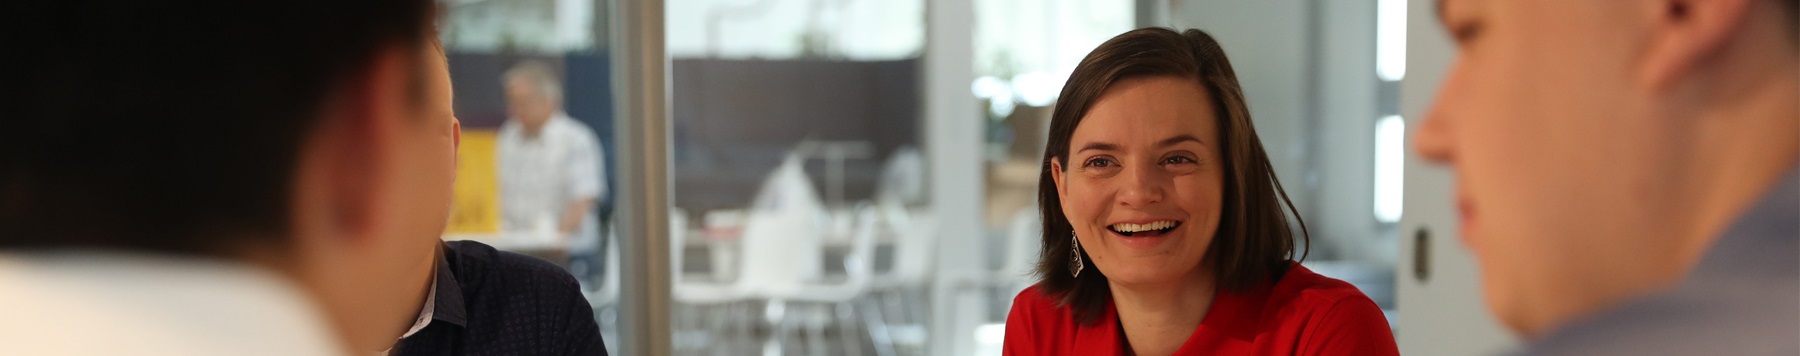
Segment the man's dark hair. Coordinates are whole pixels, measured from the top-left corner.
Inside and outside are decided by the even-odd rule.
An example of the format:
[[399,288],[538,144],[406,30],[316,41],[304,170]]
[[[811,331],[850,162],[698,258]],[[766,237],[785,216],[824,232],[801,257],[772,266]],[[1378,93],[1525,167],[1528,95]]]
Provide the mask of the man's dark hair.
[[303,138],[313,129],[331,95],[369,70],[378,51],[396,46],[422,49],[436,10],[432,0],[117,1],[57,1],[12,1],[0,7],[0,41],[6,48],[7,65],[0,72],[0,86],[5,88],[0,107],[0,249],[39,248],[92,248],[211,255],[252,243],[284,243],[287,236],[291,187]]
[[[1166,28],[1146,28],[1126,32],[1099,45],[1076,66],[1054,107],[1040,177],[1038,200],[1042,219],[1043,247],[1036,268],[1040,291],[1068,309],[1079,323],[1093,323],[1103,314],[1111,295],[1105,272],[1089,267],[1076,278],[1070,269],[1072,226],[1064,214],[1052,175],[1059,174],[1049,163],[1054,160],[1067,170],[1071,136],[1089,110],[1111,85],[1128,78],[1159,77],[1183,78],[1204,87],[1208,96],[1190,99],[1207,102],[1214,107],[1224,178],[1221,220],[1202,263],[1210,263],[1220,290],[1243,291],[1271,285],[1284,274],[1297,254],[1311,244],[1303,222],[1286,195],[1258,138],[1238,79],[1219,43],[1202,30],[1190,29],[1180,33]],[[1094,266],[1084,249],[1080,256],[1087,266]],[[1290,211],[1300,230],[1294,231],[1288,221]]]

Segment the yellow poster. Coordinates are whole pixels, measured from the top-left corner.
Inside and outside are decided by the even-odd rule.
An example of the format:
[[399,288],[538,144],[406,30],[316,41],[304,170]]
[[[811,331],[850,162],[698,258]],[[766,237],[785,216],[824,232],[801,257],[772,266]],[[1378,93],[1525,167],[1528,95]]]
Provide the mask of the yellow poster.
[[499,195],[496,159],[496,132],[492,130],[463,130],[458,156],[452,208],[446,234],[489,234],[498,232],[500,224]]

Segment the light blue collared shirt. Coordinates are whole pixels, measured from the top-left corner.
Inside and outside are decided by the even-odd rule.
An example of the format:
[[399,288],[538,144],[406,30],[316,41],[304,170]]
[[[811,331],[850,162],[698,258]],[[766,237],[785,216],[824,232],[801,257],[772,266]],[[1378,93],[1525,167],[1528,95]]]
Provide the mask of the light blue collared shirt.
[[1800,168],[1791,171],[1753,207],[1733,224],[1682,283],[1670,290],[1639,299],[1599,315],[1556,330],[1528,348],[1526,354],[1537,355],[1800,355]]

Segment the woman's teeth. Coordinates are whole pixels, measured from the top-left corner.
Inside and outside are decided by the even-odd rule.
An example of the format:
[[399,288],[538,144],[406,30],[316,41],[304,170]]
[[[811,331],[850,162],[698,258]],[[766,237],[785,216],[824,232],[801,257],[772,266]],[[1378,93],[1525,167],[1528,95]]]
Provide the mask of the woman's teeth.
[[1129,236],[1133,233],[1149,231],[1164,230],[1170,229],[1177,226],[1178,222],[1165,220],[1144,224],[1137,224],[1127,223],[1115,224],[1109,227],[1115,231]]

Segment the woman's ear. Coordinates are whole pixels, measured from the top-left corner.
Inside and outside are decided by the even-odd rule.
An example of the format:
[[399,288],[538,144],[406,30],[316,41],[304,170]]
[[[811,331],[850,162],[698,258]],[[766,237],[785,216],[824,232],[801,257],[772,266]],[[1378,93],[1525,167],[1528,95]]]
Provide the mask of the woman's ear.
[[1066,171],[1060,162],[1059,157],[1052,156],[1049,160],[1048,164],[1053,181],[1056,186],[1056,190],[1058,195],[1059,201],[1066,201],[1067,186],[1066,181]]

